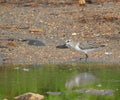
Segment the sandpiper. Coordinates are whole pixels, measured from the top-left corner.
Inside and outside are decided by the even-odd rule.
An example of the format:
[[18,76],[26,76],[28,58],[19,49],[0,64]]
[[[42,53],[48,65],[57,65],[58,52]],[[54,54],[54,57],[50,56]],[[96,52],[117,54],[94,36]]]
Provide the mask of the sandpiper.
[[[65,43],[66,46],[72,49],[74,49],[80,52],[86,53],[85,54],[85,60],[86,62],[88,58],[88,54],[87,53],[92,51],[95,50],[100,47],[104,47],[106,45],[103,45],[92,47],[83,48],[81,47],[79,42],[75,42],[71,40],[66,40]],[[82,59],[81,57],[80,60]]]

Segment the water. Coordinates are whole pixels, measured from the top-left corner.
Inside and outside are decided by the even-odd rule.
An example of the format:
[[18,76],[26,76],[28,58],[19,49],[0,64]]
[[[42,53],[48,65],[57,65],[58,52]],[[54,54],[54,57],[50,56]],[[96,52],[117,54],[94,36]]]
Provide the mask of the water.
[[77,63],[73,63],[69,64],[54,64],[34,65],[27,65],[21,66],[23,65],[5,65],[0,67],[0,100],[2,100],[6,98],[9,100],[13,100],[14,97],[28,92],[38,93],[45,96],[45,100],[120,100],[120,65],[118,64],[111,64],[91,63],[83,63],[75,64]]

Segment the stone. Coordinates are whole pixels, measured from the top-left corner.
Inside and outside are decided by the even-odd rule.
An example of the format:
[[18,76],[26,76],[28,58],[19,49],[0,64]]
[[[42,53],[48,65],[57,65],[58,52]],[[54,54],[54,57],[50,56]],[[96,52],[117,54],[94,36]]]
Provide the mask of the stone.
[[82,93],[89,94],[98,95],[102,95],[113,96],[114,95],[114,91],[109,89],[104,89],[100,90],[96,89],[82,89],[78,90],[74,90],[75,93]]
[[84,0],[79,0],[78,3],[79,1],[79,5],[85,5],[86,3],[86,1]]
[[41,46],[45,46],[45,45],[42,41],[38,40],[33,40],[35,39],[31,40],[33,39],[29,40],[28,41],[28,45]]
[[30,93],[26,93],[19,96],[14,97],[15,100],[43,100],[44,98],[44,96],[42,95],[29,92]]

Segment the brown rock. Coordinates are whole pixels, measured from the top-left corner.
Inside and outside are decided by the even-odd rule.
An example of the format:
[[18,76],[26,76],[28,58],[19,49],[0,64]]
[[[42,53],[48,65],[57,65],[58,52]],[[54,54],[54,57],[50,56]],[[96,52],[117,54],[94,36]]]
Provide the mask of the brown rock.
[[16,42],[10,42],[6,44],[8,45],[6,46],[10,46],[17,47],[18,46]]
[[13,99],[17,100],[43,100],[44,98],[44,96],[42,95],[29,92],[30,93],[26,93],[22,95],[18,96]]
[[5,3],[7,1],[5,0],[0,0],[0,3]]
[[85,5],[86,3],[86,1],[84,0],[79,0],[78,3],[79,1],[79,5]]

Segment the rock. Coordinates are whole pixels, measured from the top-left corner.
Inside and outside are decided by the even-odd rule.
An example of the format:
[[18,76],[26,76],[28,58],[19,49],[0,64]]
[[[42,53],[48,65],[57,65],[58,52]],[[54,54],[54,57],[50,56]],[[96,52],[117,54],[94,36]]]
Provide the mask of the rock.
[[113,92],[115,91],[108,89],[101,90],[93,89],[83,89],[79,90],[74,90],[74,92],[79,93],[91,94],[98,95],[102,95],[113,96],[114,95]]
[[44,98],[44,96],[42,95],[29,92],[30,93],[26,93],[22,95],[15,97],[13,98],[16,100],[43,100]]
[[85,0],[86,2],[91,4],[92,2],[92,0]]
[[79,33],[72,33],[72,36],[75,36]]
[[50,91],[46,92],[47,94],[52,95],[59,95],[63,93],[61,92],[53,92]]
[[7,1],[5,0],[0,0],[0,3],[5,3]]
[[56,48],[63,49],[69,48],[65,45],[64,43],[64,45],[60,45],[56,46]]
[[85,0],[79,0],[78,3],[79,1],[79,5],[83,5],[87,3],[86,2]]
[[22,70],[26,72],[30,71],[29,70],[28,68],[23,68]]
[[34,40],[30,39],[32,40],[28,40],[28,45],[41,46],[45,46],[45,45],[42,41],[38,40]]
[[5,98],[5,99],[2,100],[9,100]]
[[0,46],[0,48],[9,48],[6,46]]
[[11,42],[7,43],[7,46],[18,47],[18,44],[15,42]]

